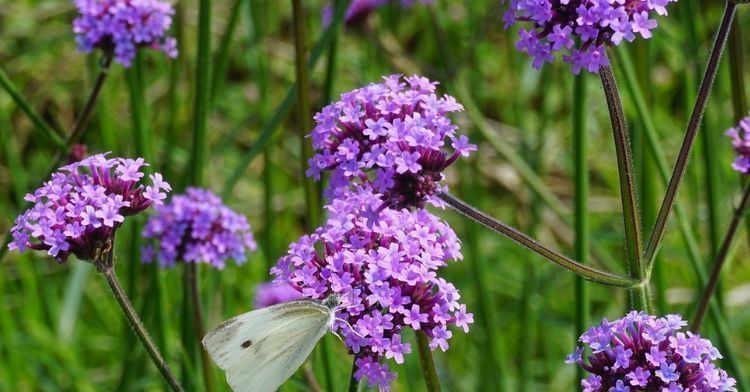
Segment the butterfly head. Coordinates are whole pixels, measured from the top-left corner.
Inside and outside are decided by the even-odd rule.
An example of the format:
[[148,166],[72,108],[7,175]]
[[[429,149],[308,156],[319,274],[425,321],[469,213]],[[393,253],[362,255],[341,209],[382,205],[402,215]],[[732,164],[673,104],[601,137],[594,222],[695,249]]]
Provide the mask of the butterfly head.
[[339,295],[337,294],[331,294],[322,301],[322,304],[328,308],[332,310],[334,310],[341,304],[341,300]]

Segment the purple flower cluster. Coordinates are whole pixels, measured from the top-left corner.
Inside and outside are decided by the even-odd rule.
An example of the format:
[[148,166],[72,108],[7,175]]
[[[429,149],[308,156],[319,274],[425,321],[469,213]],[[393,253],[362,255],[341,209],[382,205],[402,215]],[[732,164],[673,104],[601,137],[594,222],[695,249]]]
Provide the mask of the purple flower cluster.
[[60,263],[65,262],[71,253],[82,260],[93,260],[112,238],[126,216],[138,214],[153,204],[159,205],[171,189],[170,185],[162,180],[160,173],[149,175],[152,185],[146,186],[140,183],[145,174],[140,169],[147,165],[143,159],[107,158],[107,154],[99,154],[61,168],[45,183],[32,194],[27,194],[25,200],[35,204],[17,218],[11,230],[13,240],[9,245],[10,250],[17,249],[22,252],[28,249],[45,250]]
[[273,282],[268,282],[257,285],[254,302],[254,308],[258,309],[280,303],[298,299],[302,297],[301,293],[287,283],[278,284]]
[[143,231],[143,237],[156,239],[158,244],[155,250],[152,246],[145,246],[142,252],[142,260],[147,263],[157,259],[162,267],[171,267],[178,261],[210,264],[219,269],[224,268],[226,260],[232,258],[238,265],[246,261],[246,252],[257,248],[250,226],[245,217],[236,213],[224,205],[219,197],[207,190],[198,188],[188,188],[185,194],[174,196],[168,204],[156,208],[156,213],[150,217]]
[[172,23],[172,16],[175,12],[169,3],[157,0],[75,0],[80,16],[74,20],[74,30],[80,50],[88,53],[97,47],[114,53],[115,60],[126,67],[130,66],[138,47],[147,47],[164,52],[173,59],[178,55],[176,39],[165,36]]
[[[376,9],[384,5],[395,2],[395,0],[352,0],[344,15],[344,22],[349,28],[360,24]],[[332,19],[334,10],[332,6],[328,5],[323,10],[322,18],[324,27],[325,26],[329,25]],[[400,4],[404,7],[408,7],[414,4],[417,0],[399,0]],[[432,0],[419,0],[420,3],[425,4],[432,3]]]
[[[322,171],[332,171],[330,189],[325,193],[331,199],[349,191],[354,185],[365,184],[379,194],[383,202],[372,206],[380,210],[389,207],[397,209],[415,207],[422,208],[428,200],[440,206],[434,195],[442,190],[443,170],[454,162],[460,156],[466,156],[477,147],[469,143],[466,136],[457,134],[457,127],[447,115],[464,109],[452,96],[436,96],[436,83],[417,75],[401,79],[401,74],[383,77],[384,83],[372,84],[341,95],[341,100],[327,106],[315,116],[316,125],[311,134],[313,147],[319,151],[310,161],[309,175],[318,180]],[[448,143],[452,151],[445,150]]]
[[578,339],[592,351],[585,362],[583,357],[584,348],[578,347],[565,362],[578,364],[591,375],[581,381],[584,392],[612,391],[616,392],[641,391],[662,391],[666,392],[687,391],[701,392],[708,391],[737,391],[734,387],[736,381],[723,370],[715,366],[712,362],[723,357],[710,341],[692,333],[679,331],[688,324],[678,315],[671,315],[661,318],[634,311],[620,319],[610,322],[605,319],[599,326],[591,328]]
[[447,326],[455,325],[467,331],[474,318],[459,301],[458,289],[437,275],[437,270],[446,265],[449,260],[461,259],[460,242],[451,228],[423,209],[417,211],[385,209],[376,223],[368,224],[368,219],[360,214],[361,204],[368,201],[367,196],[352,194],[350,198],[335,199],[328,207],[329,218],[325,226],[317,229],[314,234],[304,236],[290,247],[287,255],[279,259],[277,266],[271,269],[277,283],[287,283],[309,298],[322,299],[333,293],[341,295],[342,303],[334,328],[343,336],[345,345],[356,358],[357,370],[355,374],[358,379],[367,378],[370,385],[378,385],[385,390],[396,376],[381,359],[393,359],[397,363],[403,363],[405,354],[411,353],[411,345],[402,341],[401,330],[406,327],[425,332],[430,341],[430,347],[446,350],[452,333]]
[[738,155],[731,167],[742,174],[750,174],[750,116],[749,116],[742,119],[736,127],[731,128],[726,131],[726,135],[732,138],[732,145]]
[[528,29],[522,28],[519,32],[520,38],[516,45],[519,51],[528,53],[533,59],[533,66],[538,69],[546,62],[551,62],[555,59],[554,52],[561,52],[563,61],[573,65],[573,71],[576,75],[583,69],[596,73],[600,67],[610,65],[606,50],[607,46],[618,46],[623,40],[632,41],[639,35],[646,40],[652,36],[651,30],[656,29],[657,23],[652,17],[654,12],[660,15],[667,15],[666,5],[677,0],[510,0],[510,9],[504,14],[505,28],[512,26],[516,22],[526,22],[531,25]]

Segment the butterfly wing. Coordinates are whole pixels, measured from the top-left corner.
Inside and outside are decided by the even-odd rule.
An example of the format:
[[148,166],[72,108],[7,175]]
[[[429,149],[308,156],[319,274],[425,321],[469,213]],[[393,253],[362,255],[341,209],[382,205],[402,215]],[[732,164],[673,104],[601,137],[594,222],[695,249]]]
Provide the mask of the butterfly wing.
[[315,301],[309,300],[298,300],[275,305],[243,314],[228,320],[211,331],[204,337],[203,344],[212,358],[220,368],[226,372],[227,381],[235,392],[254,391],[262,392],[266,391],[273,392],[299,368],[312,351],[315,345],[326,332],[330,330],[333,320],[333,313],[329,308]]

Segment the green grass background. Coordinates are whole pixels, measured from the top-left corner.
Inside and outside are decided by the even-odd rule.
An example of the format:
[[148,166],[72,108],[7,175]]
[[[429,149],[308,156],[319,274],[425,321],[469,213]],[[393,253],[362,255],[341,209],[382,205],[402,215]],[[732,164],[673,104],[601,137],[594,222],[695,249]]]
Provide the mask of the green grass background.
[[[515,51],[516,30],[503,31],[501,19],[505,7],[495,0],[435,1],[433,7],[383,7],[360,29],[347,29],[337,36],[333,65],[328,66],[328,49],[311,73],[310,103],[315,111],[340,94],[393,73],[419,73],[442,82],[440,91],[453,95],[470,109],[456,120],[479,149],[470,159],[462,159],[445,173],[451,191],[478,207],[568,254],[573,254],[572,210],[574,191],[571,127],[574,77],[560,61],[536,72],[527,56]],[[575,368],[562,363],[581,331],[575,331],[574,276],[449,210],[431,210],[452,224],[462,240],[465,259],[441,271],[460,291],[476,321],[468,335],[455,329],[449,352],[433,354],[444,390],[564,391],[577,389]],[[90,265],[73,259],[61,266],[40,254],[10,252],[0,263],[0,390],[154,391],[166,389],[157,372],[135,340],[107,288]],[[213,2],[211,108],[208,121],[206,186],[220,194],[275,113],[295,77],[291,1],[226,0]],[[180,56],[175,62],[151,51],[142,51],[142,92],[129,83],[139,76],[114,63],[84,140],[91,152],[113,151],[116,156],[145,155],[172,184],[186,185],[191,149],[197,39],[197,1],[180,1],[173,32],[179,40]],[[295,109],[283,118],[268,146],[253,158],[224,201],[248,217],[262,249],[252,254],[246,264],[219,271],[199,265],[201,292],[207,328],[251,308],[255,285],[268,279],[268,269],[305,230],[306,219]],[[741,179],[729,166],[734,155],[723,132],[737,121],[732,96],[733,79],[725,55],[679,200],[696,241],[686,244],[673,218],[658,261],[653,286],[658,313],[692,314],[699,285],[687,250],[692,246],[707,271],[740,193]],[[0,66],[37,111],[57,129],[68,129],[82,107],[96,75],[97,56],[77,53],[71,26],[76,10],[67,0],[14,0],[0,2]],[[671,5],[651,40],[626,45],[670,170],[674,161],[724,2],[680,1]],[[118,234],[118,275],[172,368],[188,377],[188,389],[202,389],[199,362],[187,360],[181,340],[182,269],[161,270],[138,263],[139,231],[145,216],[128,220]],[[597,75],[588,74],[585,107],[588,137],[590,193],[588,207],[594,251],[590,261],[613,272],[626,273],[616,162],[606,105]],[[4,91],[0,95],[0,230],[6,234],[23,205],[22,196],[40,183],[55,151]],[[750,290],[748,260],[749,233],[743,229],[737,239],[718,294],[731,338],[721,351],[733,350],[744,373],[750,372]],[[612,51],[613,67],[619,78],[632,135],[645,234],[649,233],[664,190],[643,134],[643,123],[622,74],[620,51]],[[347,387],[351,359],[334,336],[323,339],[331,354],[331,384],[324,375],[320,347],[310,361],[319,382],[329,391],[342,391]],[[589,284],[591,320],[620,318],[628,309],[627,292]],[[400,373],[394,391],[425,389],[415,345],[404,366],[391,365]],[[308,48],[323,32],[319,17],[324,1],[305,1]],[[299,371],[282,391],[309,390]],[[750,20],[747,7],[740,7],[737,16],[740,27]],[[219,369],[215,368],[218,390],[228,390]],[[703,334],[715,339],[715,326],[707,321]]]

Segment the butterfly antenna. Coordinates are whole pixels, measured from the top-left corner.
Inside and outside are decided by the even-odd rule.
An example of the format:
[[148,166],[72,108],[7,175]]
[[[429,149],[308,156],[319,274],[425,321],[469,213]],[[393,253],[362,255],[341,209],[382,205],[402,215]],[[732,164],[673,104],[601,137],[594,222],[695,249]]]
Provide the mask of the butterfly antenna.
[[356,331],[353,327],[347,320],[340,318],[337,317],[336,320],[342,322],[348,326],[352,333],[361,338],[364,339],[364,337]]

